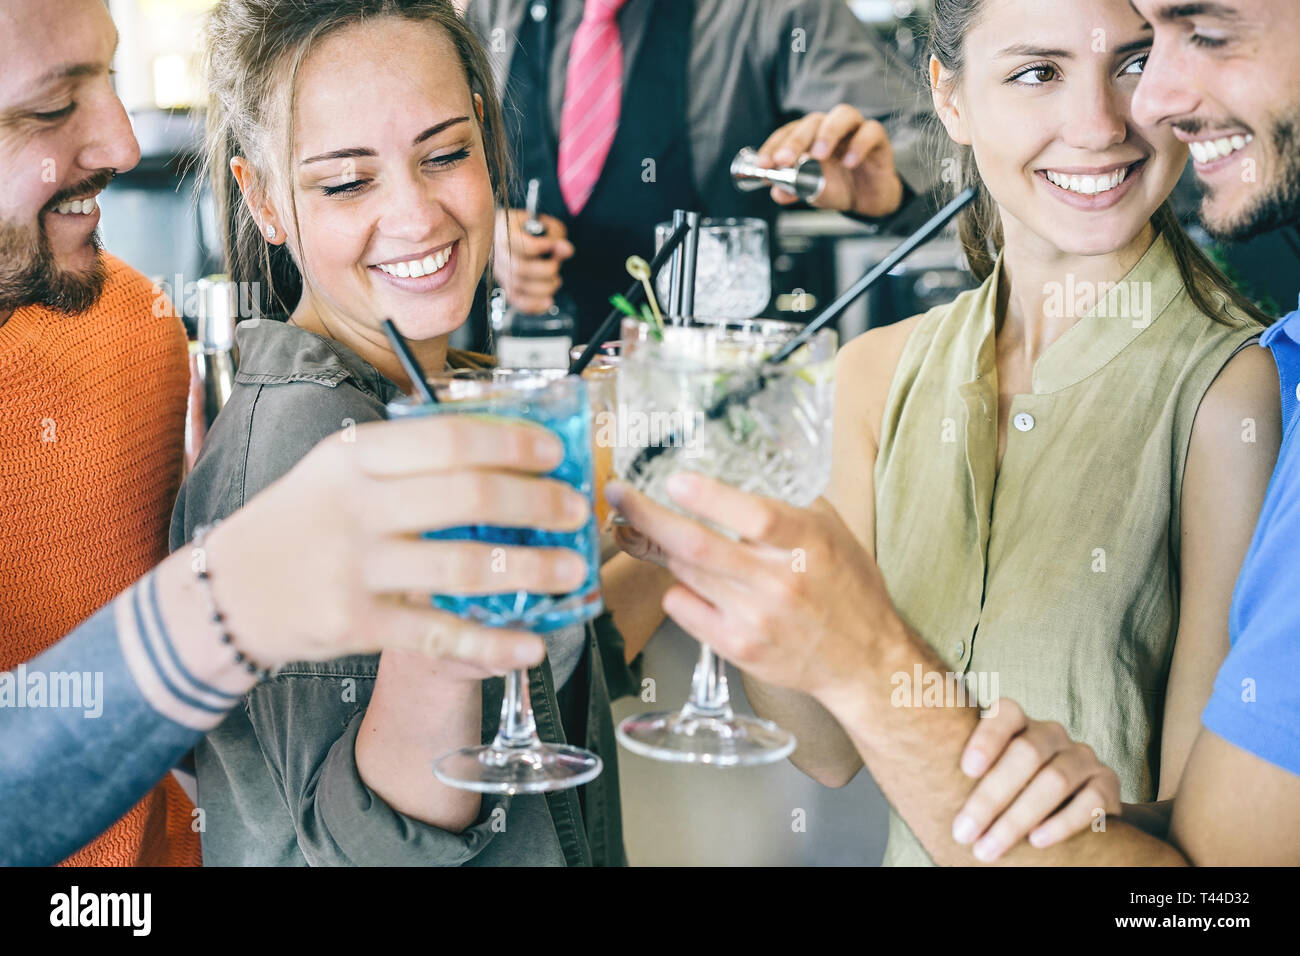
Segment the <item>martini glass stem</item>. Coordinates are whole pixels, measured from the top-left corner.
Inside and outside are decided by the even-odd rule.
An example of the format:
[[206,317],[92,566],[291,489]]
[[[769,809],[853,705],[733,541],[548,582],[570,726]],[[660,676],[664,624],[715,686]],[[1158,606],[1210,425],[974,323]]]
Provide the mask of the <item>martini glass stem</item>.
[[683,709],[683,715],[729,719],[733,716],[724,662],[706,645],[701,644],[700,657],[693,673],[691,695]]
[[528,673],[525,669],[509,672],[506,679],[498,731],[493,744],[494,749],[527,749],[540,745],[530,699]]

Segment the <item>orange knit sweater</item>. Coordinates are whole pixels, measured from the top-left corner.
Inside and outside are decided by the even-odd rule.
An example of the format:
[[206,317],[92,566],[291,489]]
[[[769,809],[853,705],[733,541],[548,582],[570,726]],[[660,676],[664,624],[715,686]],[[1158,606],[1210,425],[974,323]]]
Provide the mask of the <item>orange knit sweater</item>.
[[[181,477],[188,375],[187,347],[182,327],[145,278],[113,257],[105,257],[111,273],[101,300],[85,314],[70,316],[37,307],[19,309],[0,328],[0,669],[10,669],[42,652],[167,556],[168,520]],[[192,806],[171,774],[99,838],[64,862],[76,865],[197,865],[200,861],[200,838],[190,828]]]

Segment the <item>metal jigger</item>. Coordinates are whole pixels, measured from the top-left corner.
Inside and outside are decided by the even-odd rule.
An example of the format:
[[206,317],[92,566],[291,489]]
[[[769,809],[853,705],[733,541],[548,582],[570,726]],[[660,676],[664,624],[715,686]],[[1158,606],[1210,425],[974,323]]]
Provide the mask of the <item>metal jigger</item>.
[[782,188],[809,202],[815,200],[825,186],[826,181],[821,163],[810,157],[803,158],[795,166],[771,169],[761,168],[757,163],[758,154],[753,148],[745,147],[737,155],[729,168],[737,189],[748,192],[775,186]]

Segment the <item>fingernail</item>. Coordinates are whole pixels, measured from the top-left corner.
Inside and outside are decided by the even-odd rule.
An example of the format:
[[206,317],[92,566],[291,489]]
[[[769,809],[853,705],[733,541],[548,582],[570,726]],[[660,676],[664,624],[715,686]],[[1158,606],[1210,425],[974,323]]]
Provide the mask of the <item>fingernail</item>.
[[975,844],[973,851],[975,858],[982,862],[991,862],[998,858],[1001,849],[994,840],[987,838],[981,840]]
[[1041,830],[1034,830],[1028,837],[1030,844],[1036,848],[1040,848],[1047,844],[1047,834]]
[[813,156],[820,160],[825,158],[829,151],[829,146],[825,141],[819,140],[815,142],[811,151]]
[[582,521],[587,517],[589,509],[585,500],[582,496],[575,493],[570,493],[565,496],[564,506],[565,517],[575,521]]
[[973,819],[963,813],[957,817],[953,824],[952,831],[953,838],[958,844],[965,845],[969,844],[976,836],[976,825]]
[[620,506],[624,499],[625,490],[626,486],[622,483],[617,481],[610,481],[605,485],[604,490],[605,499],[608,504],[616,508]]
[[562,450],[557,440],[552,436],[548,434],[538,436],[535,441],[535,454],[543,461],[552,461],[557,462],[562,459]]
[[961,769],[968,777],[979,777],[986,771],[988,764],[987,759],[984,754],[976,750],[969,750],[963,756],[961,762]]
[[855,152],[848,152],[843,159],[843,165],[848,168],[852,168],[856,166],[859,158]]
[[795,159],[793,151],[788,148],[783,148],[778,151],[775,157],[776,162],[783,164],[793,163]]
[[536,644],[530,643],[520,643],[515,649],[514,658],[517,663],[522,665],[531,664],[538,660]]

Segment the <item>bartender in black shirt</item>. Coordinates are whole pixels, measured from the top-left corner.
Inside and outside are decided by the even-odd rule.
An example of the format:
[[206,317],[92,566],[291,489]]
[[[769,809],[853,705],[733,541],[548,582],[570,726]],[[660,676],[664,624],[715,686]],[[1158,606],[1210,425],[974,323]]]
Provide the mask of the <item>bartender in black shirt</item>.
[[[753,216],[772,221],[776,210],[763,193],[740,193],[731,184],[729,164],[741,147],[758,145],[766,165],[790,165],[805,151],[823,162],[828,183],[814,205],[901,228],[923,218],[928,204],[921,197],[935,178],[922,149],[920,129],[927,102],[912,71],[887,54],[841,0],[469,0],[466,15],[488,48],[504,102],[515,171],[510,210],[499,213],[494,274],[512,306],[529,313],[545,312],[561,285],[576,304],[578,341],[585,341],[609,310],[608,297],[626,284],[625,259],[653,252],[653,229],[681,207],[712,217]],[[522,184],[538,178],[544,236],[524,232]],[[791,194],[773,189],[771,199],[786,205],[799,201]]]

